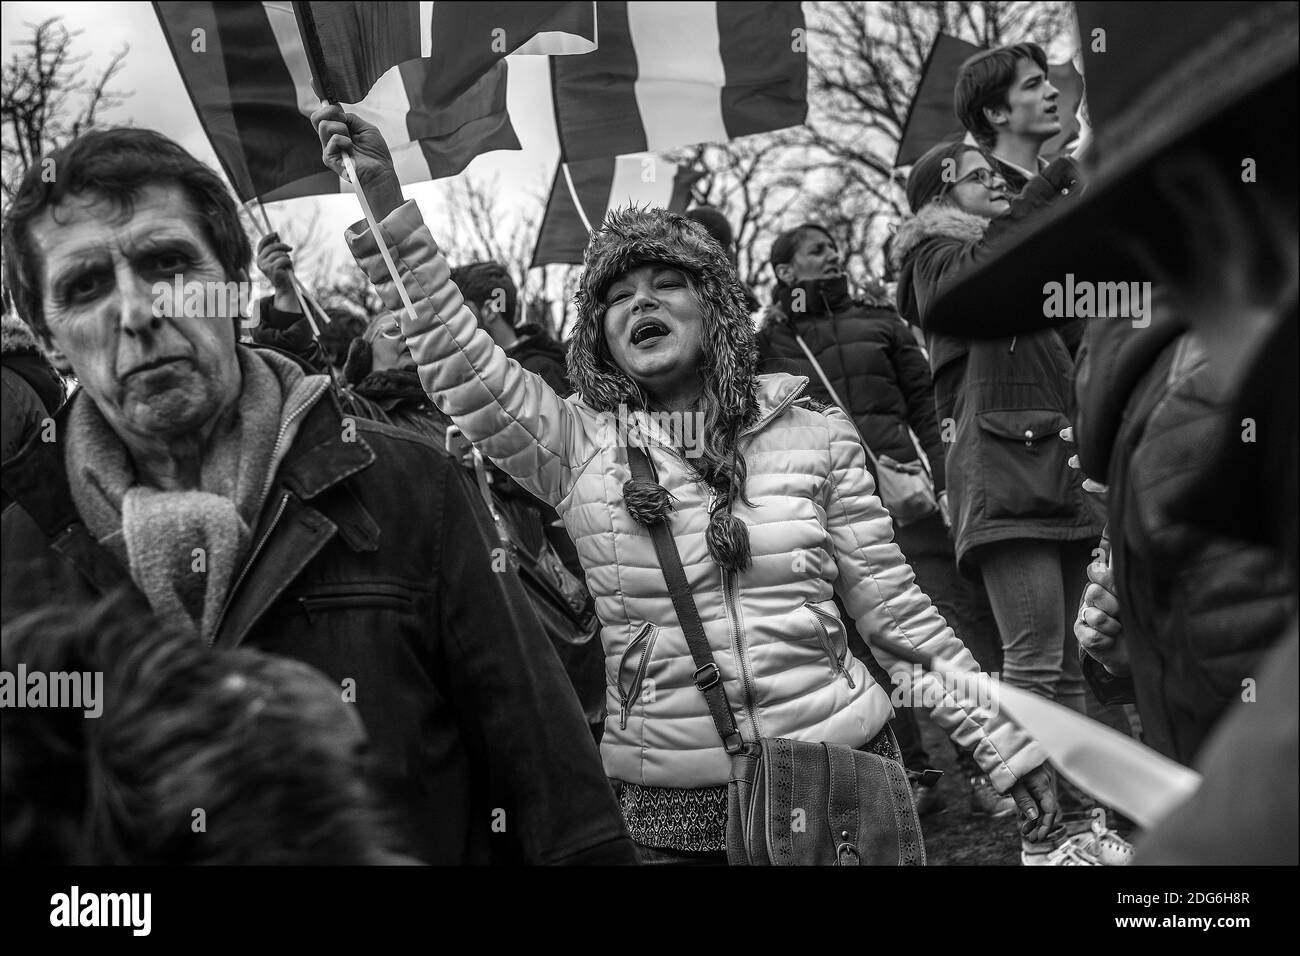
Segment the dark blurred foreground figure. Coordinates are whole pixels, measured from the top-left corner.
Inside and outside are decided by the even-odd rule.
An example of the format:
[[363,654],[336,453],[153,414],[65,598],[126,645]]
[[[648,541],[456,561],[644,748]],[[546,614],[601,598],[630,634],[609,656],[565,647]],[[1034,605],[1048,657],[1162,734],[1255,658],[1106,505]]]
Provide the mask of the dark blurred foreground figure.
[[[0,378],[4,394],[0,402],[0,462],[7,461],[44,427],[45,422],[58,410],[64,399],[64,386],[61,378],[41,352],[38,344],[30,328],[16,316],[5,315],[0,330]],[[0,511],[10,502],[5,493],[0,503]]]
[[343,702],[337,686],[307,664],[247,648],[212,649],[163,627],[125,592],[88,604],[63,604],[33,612],[5,624],[0,653],[6,673],[101,675],[93,717],[80,707],[7,707],[0,728],[2,742],[3,862],[8,865],[299,865],[415,862],[385,850],[392,837],[364,780],[365,735],[354,706]]
[[[935,332],[955,328],[977,303],[990,310],[983,336],[1015,334],[1063,320],[1042,307],[1046,282],[1148,282],[1167,298],[1169,316],[1156,309],[1149,326],[1113,310],[1088,324],[1077,382],[1081,411],[1075,431],[1084,473],[1108,484],[1114,580],[1123,634],[1096,636],[1084,649],[1108,671],[1129,669],[1135,698],[1152,746],[1213,773],[1190,805],[1162,826],[1153,859],[1210,863],[1241,859],[1241,848],[1253,846],[1252,862],[1279,859],[1272,850],[1296,846],[1295,803],[1273,798],[1294,791],[1297,752],[1272,732],[1252,742],[1248,731],[1261,726],[1263,697],[1248,703],[1246,690],[1288,664],[1284,648],[1266,665],[1264,655],[1288,633],[1274,624],[1278,573],[1293,607],[1296,596],[1297,508],[1297,252],[1296,127],[1276,119],[1296,111],[1297,7],[1290,3],[1079,5],[1081,36],[1104,29],[1109,45],[1104,57],[1084,49],[1094,136],[1092,183],[1081,204],[1006,238],[951,282],[925,320]],[[1167,390],[1180,335],[1189,330],[1208,358],[1201,385],[1217,396],[1224,412],[1208,435],[1192,417],[1181,437],[1159,426],[1160,391]],[[1200,574],[1222,586],[1224,572],[1237,577],[1239,608],[1189,631],[1169,624],[1172,599]],[[1164,550],[1162,537],[1149,534],[1151,509],[1212,546]],[[1295,695],[1268,708],[1295,721]],[[1214,730],[1227,708],[1238,710],[1220,738]],[[1275,549],[1272,567],[1249,556],[1260,548]],[[1271,797],[1248,805],[1240,793],[1247,789]],[[1239,573],[1246,558],[1265,573]],[[1208,732],[1216,742],[1201,752]]]
[[167,138],[143,129],[95,129],[54,153],[58,182],[45,183],[34,166],[7,211],[3,234],[6,287],[57,366],[75,373],[82,387],[55,418],[55,441],[30,440],[3,468],[3,488],[15,501],[3,514],[2,617],[125,589],[140,595],[163,624],[204,645],[249,646],[301,660],[325,674],[356,707],[374,747],[380,796],[394,805],[400,852],[434,864],[632,862],[635,857],[581,714],[516,574],[494,563],[495,534],[475,489],[446,455],[415,434],[342,412],[325,376],[305,374],[297,362],[270,350],[237,345],[238,298],[214,292],[246,277],[252,254],[232,199],[220,177]]

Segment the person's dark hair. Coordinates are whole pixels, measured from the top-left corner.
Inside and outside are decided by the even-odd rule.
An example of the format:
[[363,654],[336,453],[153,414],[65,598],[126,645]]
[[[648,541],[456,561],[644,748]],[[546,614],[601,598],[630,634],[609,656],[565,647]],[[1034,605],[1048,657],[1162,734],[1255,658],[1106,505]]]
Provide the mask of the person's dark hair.
[[200,230],[231,282],[250,266],[253,250],[238,217],[237,206],[221,176],[170,139],[152,130],[120,127],[89,130],[29,167],[5,215],[3,228],[4,283],[18,313],[44,341],[50,337],[42,307],[41,254],[33,245],[29,227],[42,213],[75,195],[101,196],[129,216],[134,200],[150,185],[172,183],[180,187],[188,199]]
[[492,260],[463,265],[452,270],[451,277],[466,301],[474,303],[481,312],[484,304],[494,298],[498,289],[503,291],[505,302],[505,318],[513,327],[516,318],[517,290],[515,283],[503,265]]
[[[819,232],[829,240],[832,245],[838,247],[836,240],[826,227],[816,223],[808,222],[781,232],[772,245],[769,257],[769,262],[774,274],[778,265],[792,262],[803,239],[809,232]],[[784,285],[780,277],[775,276],[778,289]]]
[[684,214],[686,218],[701,224],[712,238],[725,250],[731,252],[734,241],[734,234],[731,224],[723,213],[714,207],[708,206],[697,206]]
[[988,162],[990,167],[996,169],[996,161],[982,149],[962,141],[950,141],[933,146],[912,165],[905,187],[905,192],[910,210],[915,214],[932,201],[945,195],[953,180],[944,177],[946,168],[955,174],[963,155],[968,152],[980,153]]
[[1025,42],[1001,47],[978,53],[967,59],[960,68],[954,90],[954,110],[958,119],[980,144],[989,149],[996,144],[997,132],[982,112],[986,108],[1005,107],[1008,103],[1008,92],[1015,80],[1019,62],[1028,58],[1047,74],[1049,68],[1045,53],[1038,44]]
[[320,343],[332,365],[337,367],[342,365],[348,354],[352,341],[363,336],[368,328],[367,320],[347,310],[331,307],[324,310],[330,321],[320,329]]
[[[249,649],[212,649],[160,626],[137,596],[122,591],[89,605],[55,604],[7,621],[0,639],[0,658],[6,671],[100,675],[97,718],[85,716],[85,708],[48,707],[7,709],[0,730],[3,829],[0,856],[5,864],[328,864],[383,862],[389,836],[363,775],[364,731],[333,683],[305,663]],[[204,826],[196,826],[196,809],[202,809]]]

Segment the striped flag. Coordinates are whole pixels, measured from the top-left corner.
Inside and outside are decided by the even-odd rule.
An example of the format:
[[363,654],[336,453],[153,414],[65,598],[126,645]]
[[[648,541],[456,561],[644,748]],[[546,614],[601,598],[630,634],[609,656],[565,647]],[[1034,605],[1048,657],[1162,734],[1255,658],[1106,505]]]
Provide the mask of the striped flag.
[[[965,131],[954,111],[953,94],[961,64],[982,49],[973,43],[941,33],[936,39],[924,66],[921,80],[908,111],[895,162],[895,168],[910,165],[929,149],[942,142],[962,138]],[[1076,115],[1083,92],[1083,80],[1072,62],[1049,64],[1049,79],[1059,92],[1058,105],[1062,131],[1042,145],[1041,156],[1047,161],[1058,156],[1079,133],[1079,123]],[[975,143],[968,133],[967,141]]]
[[321,63],[326,74],[319,78],[329,86],[325,98],[339,102],[359,102],[391,67],[409,60],[435,57],[437,69],[430,102],[448,104],[511,53],[587,53],[595,49],[595,3],[589,2],[437,2],[293,2],[303,33],[319,45]]
[[667,149],[682,145],[720,141],[804,123],[807,113],[807,61],[804,20],[799,2],[635,2],[598,2],[599,49],[588,55],[551,60],[552,82],[562,162]]
[[[581,28],[582,10],[591,18],[591,4],[469,3],[331,3],[312,7],[329,27],[330,42],[338,42],[344,28],[374,27],[356,40],[361,64],[349,63],[339,82],[355,100],[341,99],[347,109],[379,127],[387,139],[400,180],[407,184],[456,175],[476,156],[496,149],[521,149],[507,111],[508,52],[577,52],[594,41],[594,23],[584,38],[567,31]],[[160,2],[153,6],[200,120],[239,199],[269,201],[352,190],[322,165],[320,145],[307,119],[319,104],[306,51],[290,2]],[[463,56],[470,34],[482,34],[481,48],[492,56]],[[411,51],[432,53],[432,58],[396,60],[372,77],[386,61]],[[556,11],[558,20],[539,20],[532,7]],[[392,41],[398,23],[410,45],[402,48]],[[492,28],[505,31],[500,50],[494,50]]]
[[681,213],[687,206],[690,186],[703,174],[687,167],[680,167],[651,156],[622,156],[567,164],[583,213],[575,208],[562,163],[557,171],[546,207],[531,265],[535,267],[553,263],[581,264],[589,237],[587,223],[597,227],[608,210],[630,204],[655,206]]

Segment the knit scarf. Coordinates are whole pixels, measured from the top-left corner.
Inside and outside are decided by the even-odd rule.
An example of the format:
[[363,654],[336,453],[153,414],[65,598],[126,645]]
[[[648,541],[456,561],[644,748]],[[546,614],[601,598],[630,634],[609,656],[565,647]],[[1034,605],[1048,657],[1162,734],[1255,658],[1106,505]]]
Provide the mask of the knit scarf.
[[139,483],[129,452],[93,402],[83,398],[70,411],[66,458],[74,502],[89,531],[123,563],[161,621],[210,643],[234,579],[245,558],[276,469],[293,440],[304,411],[324,393],[328,381],[322,376],[306,376],[294,363],[269,351],[237,348],[242,380],[241,396],[216,427],[201,464],[199,488],[169,492]]

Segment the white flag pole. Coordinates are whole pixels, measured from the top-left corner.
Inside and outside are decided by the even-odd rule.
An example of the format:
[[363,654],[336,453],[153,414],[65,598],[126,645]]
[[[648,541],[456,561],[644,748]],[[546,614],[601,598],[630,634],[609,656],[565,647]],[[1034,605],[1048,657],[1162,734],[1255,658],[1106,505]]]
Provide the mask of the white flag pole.
[[416,321],[416,313],[414,305],[410,299],[385,241],[382,231],[359,181],[354,161],[350,152],[344,151],[342,155],[343,162],[361,206],[365,218],[377,244],[383,260],[394,283],[408,316],[412,322]]
[[562,162],[561,166],[571,198],[581,220],[589,235],[594,231],[592,225],[581,204],[567,163]]

